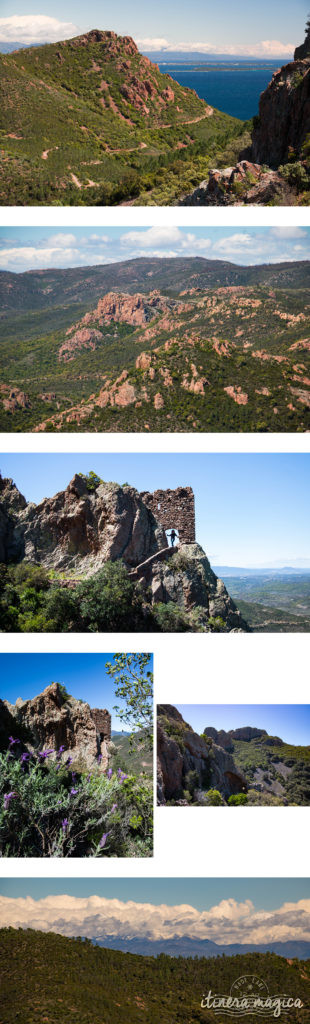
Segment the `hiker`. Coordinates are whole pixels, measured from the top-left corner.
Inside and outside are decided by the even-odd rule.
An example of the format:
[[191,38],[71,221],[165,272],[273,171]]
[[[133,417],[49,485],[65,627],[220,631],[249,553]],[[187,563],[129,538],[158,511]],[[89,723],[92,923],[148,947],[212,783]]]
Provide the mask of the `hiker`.
[[174,547],[175,542],[176,538],[176,533],[174,529],[173,529],[170,531],[171,547]]

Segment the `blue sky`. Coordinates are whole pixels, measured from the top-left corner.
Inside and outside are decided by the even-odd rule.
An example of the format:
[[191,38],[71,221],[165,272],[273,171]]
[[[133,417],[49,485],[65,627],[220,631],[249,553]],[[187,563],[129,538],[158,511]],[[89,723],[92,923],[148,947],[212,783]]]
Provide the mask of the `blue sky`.
[[1,455],[0,470],[3,476],[12,477],[27,500],[37,502],[65,488],[76,472],[96,471],[103,480],[121,483],[128,482],[140,491],[189,485],[194,488],[196,507],[196,539],[204,548],[213,565],[263,567],[289,565],[310,565],[310,538],[309,519],[310,497],[310,454],[151,454],[31,454],[13,454]]
[[[72,696],[83,699],[92,707],[107,708],[112,715],[112,729],[121,730],[129,730],[128,726],[124,726],[113,710],[114,705],[125,706],[123,701],[116,698],[114,681],[106,672],[106,663],[114,661],[114,654],[61,654],[48,653],[44,654],[0,654],[0,697],[14,703],[19,696],[24,700],[34,697],[53,681],[63,683]],[[152,660],[148,667],[152,669]]]
[[55,267],[61,268],[104,264],[140,257],[201,257],[224,260],[243,265],[310,259],[310,228],[297,226],[283,227],[246,227],[241,228],[199,227],[182,228],[163,226],[135,227],[129,229],[124,227],[100,228],[96,229],[81,227],[58,229],[43,227],[11,227],[0,230],[0,269],[17,272]]
[[0,23],[0,38],[6,40],[27,41],[55,41],[92,28],[115,30],[118,34],[131,34],[142,50],[177,47],[216,53],[249,54],[255,56],[290,56],[295,45],[302,41],[308,6],[306,0],[295,0],[294,4],[287,0],[260,0],[259,4],[249,3],[249,0],[223,0],[220,5],[214,4],[214,0],[194,0],[190,5],[180,4],[178,0],[157,0],[156,5],[147,4],[142,0],[129,4],[127,0],[106,0],[104,6],[96,0],[91,0],[86,8],[82,0],[62,2],[55,0],[52,9],[47,0],[32,0],[31,7],[28,0],[15,0],[13,8],[10,0],[3,0]]
[[205,705],[177,704],[176,706],[186,721],[200,734],[207,727],[212,726],[217,729],[223,729],[227,731],[249,725],[253,727],[265,729],[269,734],[278,736],[288,743],[305,746],[310,746],[310,705],[254,705]]
[[83,879],[11,878],[0,880],[0,893],[12,897],[29,896],[35,899],[40,899],[49,894],[55,895],[65,893],[78,897],[95,895],[123,900],[132,900],[145,903],[174,905],[187,903],[199,910],[208,909],[221,900],[233,898],[239,902],[250,898],[258,909],[276,909],[283,901],[293,901],[310,897],[310,880],[297,878],[285,879],[261,879],[181,878],[153,878]]

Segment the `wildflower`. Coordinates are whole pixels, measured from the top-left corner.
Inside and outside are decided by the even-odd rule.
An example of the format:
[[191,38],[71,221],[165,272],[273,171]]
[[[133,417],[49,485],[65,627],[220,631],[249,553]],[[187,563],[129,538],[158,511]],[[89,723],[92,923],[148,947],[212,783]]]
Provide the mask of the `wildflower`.
[[51,750],[41,751],[39,752],[38,757],[43,760],[47,759],[50,755],[54,753],[53,749],[49,749]]
[[105,847],[108,836],[110,834],[109,832],[103,834],[100,840],[99,845],[100,848],[104,848]]
[[69,820],[66,818],[64,818],[62,822],[62,827],[63,833],[65,833],[69,823]]
[[28,761],[30,757],[30,754],[28,753],[23,753],[20,759],[22,763]]
[[71,765],[73,759],[70,757],[68,757],[66,761],[66,765],[68,766]]
[[62,754],[64,752],[65,748],[65,746],[63,745],[61,745],[58,750],[58,754]]
[[107,773],[108,780],[109,779],[111,779],[113,774],[113,770],[110,768]]
[[112,809],[111,807],[111,812],[112,814],[115,813],[116,809],[117,811],[117,804],[113,804]]
[[11,747],[16,744],[19,744],[20,742],[20,740],[18,739],[16,739],[11,736],[9,738],[9,743],[10,747]]
[[9,803],[11,800],[17,797],[17,794],[13,791],[10,792],[4,795],[4,809],[7,810]]
[[70,795],[74,796],[75,795],[78,793],[78,790],[74,788],[72,788],[70,792]]
[[119,778],[122,776],[122,770],[120,768],[117,770],[117,774]]
[[101,753],[97,755],[97,758],[99,764],[102,761],[103,757],[103,756]]

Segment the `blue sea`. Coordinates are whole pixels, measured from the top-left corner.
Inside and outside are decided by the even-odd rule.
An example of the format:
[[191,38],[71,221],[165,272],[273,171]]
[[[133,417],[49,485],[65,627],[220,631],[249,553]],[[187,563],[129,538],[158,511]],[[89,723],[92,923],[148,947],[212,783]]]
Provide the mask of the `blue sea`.
[[259,98],[261,93],[267,86],[273,74],[284,62],[279,59],[275,61],[257,61],[245,60],[233,62],[229,61],[195,62],[190,63],[184,62],[159,62],[159,67],[162,72],[168,73],[181,85],[195,90],[200,98],[206,100],[209,104],[226,113],[242,120],[248,120],[258,113]]

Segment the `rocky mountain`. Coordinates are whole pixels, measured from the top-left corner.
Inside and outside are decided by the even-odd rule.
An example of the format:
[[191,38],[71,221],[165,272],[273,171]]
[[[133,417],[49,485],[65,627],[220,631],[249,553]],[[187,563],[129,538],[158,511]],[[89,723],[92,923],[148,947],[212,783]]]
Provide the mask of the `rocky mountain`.
[[192,90],[184,88],[159,71],[158,66],[140,54],[132,38],[96,29],[79,36],[53,44],[26,48],[0,56],[1,75],[3,87],[3,124],[2,145],[5,158],[2,173],[0,196],[3,203],[46,203],[94,205],[116,204],[152,191],[154,186],[161,186],[164,198],[167,168],[174,175],[189,164],[190,172],[199,152],[209,148],[210,155],[220,154],[227,144],[243,131],[242,123],[213,109]]
[[220,287],[265,285],[271,288],[288,290],[307,287],[309,283],[310,264],[308,260],[241,266],[230,261],[200,257],[142,257],[96,266],[31,270],[19,273],[0,270],[0,292],[1,314],[3,318],[19,312],[23,315],[40,311],[49,311],[49,318],[53,309],[68,308],[69,316],[76,315],[75,306],[91,311],[99,299],[111,292],[133,294],[141,292],[147,294],[154,289],[172,297],[177,297],[181,291],[200,288],[204,291]]
[[93,709],[85,702],[76,699],[64,692],[64,688],[57,683],[52,683],[37,696],[28,700],[17,699],[15,706],[5,700],[0,700],[0,750],[7,750],[9,736],[19,740],[22,748],[30,752],[54,750],[55,754],[62,748],[61,760],[65,763],[67,756],[71,755],[73,766],[80,769],[90,769],[97,763],[99,770],[105,770],[108,764],[111,735],[111,715],[107,710]]
[[157,710],[157,796],[158,804],[164,804],[171,801],[175,804],[186,804],[192,802],[203,802],[203,791],[207,795],[207,790],[216,789],[226,801],[230,795],[247,791],[246,778],[235,763],[232,755],[210,738],[199,736],[172,705],[158,705]]
[[310,193],[309,137],[310,129],[310,38],[308,24],[305,42],[295,50],[294,60],[275,72],[269,85],[260,97],[259,114],[254,120],[251,145],[239,153],[239,160],[235,166],[212,169],[207,179],[181,201],[181,205],[308,205]]
[[278,736],[268,734],[266,730],[249,726],[245,726],[234,730],[217,730],[212,727],[205,727],[204,735],[227,751],[231,753],[237,766],[246,778],[247,790],[247,800],[249,804],[275,804],[308,806],[310,799],[310,746],[300,746],[286,743]]
[[[164,259],[143,259],[107,268],[88,268],[83,274],[78,270],[2,276],[2,294],[6,313],[3,324],[2,381],[0,388],[0,426],[3,431],[148,431],[268,431],[307,430],[310,425],[310,307],[308,262],[278,264],[267,267],[235,267],[220,261]],[[14,302],[30,311],[24,315],[8,312]],[[46,297],[50,309],[41,309]]]
[[[76,474],[65,490],[50,498],[45,498],[38,505],[27,503],[11,479],[0,478],[0,559],[5,565],[42,566],[43,577],[39,575],[37,587],[53,591],[60,588],[78,590],[83,580],[96,579],[101,570],[116,563],[123,565],[127,586],[128,598],[134,606],[135,594],[142,614],[149,615],[151,607],[168,610],[160,628],[167,629],[175,628],[201,630],[248,631],[247,626],[221,580],[216,577],[202,548],[195,540],[194,497],[190,488],[178,488],[173,491],[140,494],[128,484],[105,483]],[[169,547],[165,531],[172,523],[180,530],[180,545],[175,549]],[[17,578],[13,567],[14,580],[22,585],[22,575]],[[4,596],[3,615],[6,622],[6,600]],[[110,602],[117,600],[112,587]],[[96,608],[95,596],[90,607]],[[143,628],[149,628],[146,621]]]

